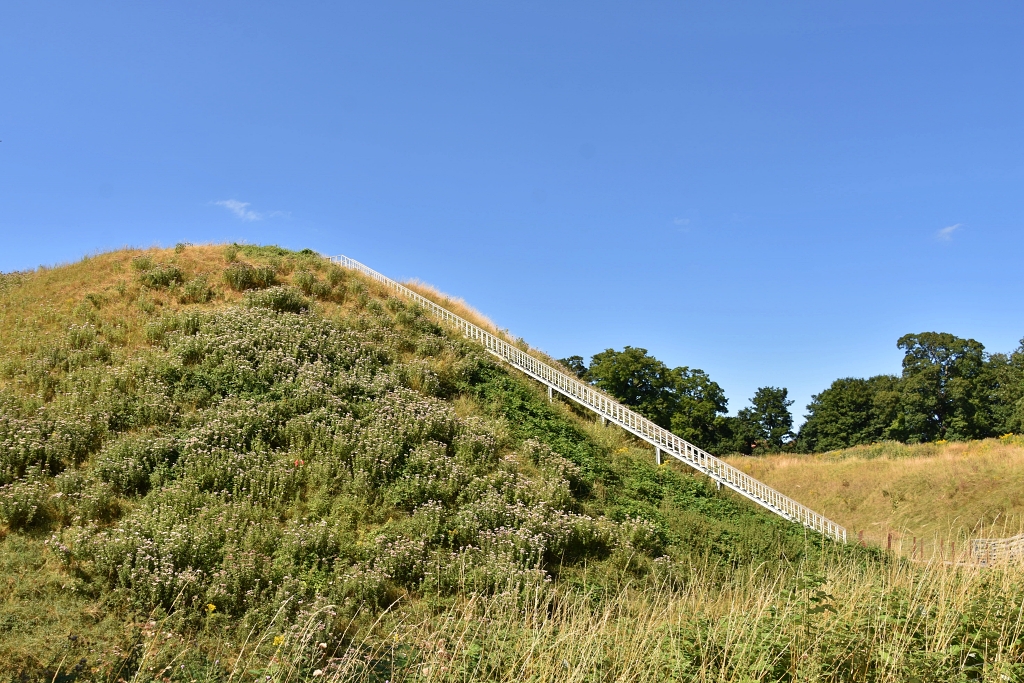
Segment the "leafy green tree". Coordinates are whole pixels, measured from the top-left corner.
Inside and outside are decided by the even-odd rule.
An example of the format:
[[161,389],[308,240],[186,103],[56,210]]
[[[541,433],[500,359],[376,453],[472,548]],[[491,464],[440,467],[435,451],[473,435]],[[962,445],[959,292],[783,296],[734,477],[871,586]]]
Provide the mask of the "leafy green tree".
[[663,362],[649,355],[646,349],[627,346],[620,352],[610,348],[593,356],[587,375],[596,386],[618,398],[622,403],[635,409],[649,419],[665,428],[670,428],[671,417],[675,408],[675,398],[673,394],[673,373]]
[[792,429],[793,419],[788,407],[793,404],[793,400],[788,399],[788,392],[787,388],[767,387],[761,387],[756,391],[755,396],[751,399],[752,409],[749,419],[758,427],[759,444],[771,448],[779,448],[793,437]]
[[727,410],[728,401],[721,387],[700,369],[691,369],[684,366],[672,370],[673,389],[675,396],[675,407],[670,419],[671,431],[677,435],[705,449],[717,449],[722,440],[729,436],[724,415]]
[[794,402],[788,398],[787,388],[760,387],[750,401],[751,405],[738,411],[737,415],[725,419],[720,448],[722,452],[736,452],[749,455],[756,450],[763,452],[777,451],[793,438],[792,427],[793,419],[788,407]]
[[760,428],[755,419],[753,409],[748,407],[739,410],[736,416],[725,417],[721,436],[718,447],[719,453],[740,453],[746,455],[751,455],[758,444],[761,434]]
[[588,369],[583,357],[578,355],[574,355],[566,358],[559,359],[558,362],[573,373],[580,379],[586,379],[588,371]]
[[879,375],[868,379],[854,378],[836,379],[829,388],[812,397],[805,423],[801,428],[798,438],[800,449],[815,452],[839,449],[886,439],[899,438],[900,434],[896,433],[899,413],[900,397],[900,379],[890,375]]
[[724,416],[728,403],[723,390],[702,370],[684,366],[671,369],[661,361],[649,355],[646,349],[626,346],[621,352],[609,349],[594,356],[585,374],[587,379],[661,426],[705,449],[716,449],[729,432]]
[[1024,433],[1024,338],[1017,350],[1009,354],[992,354],[985,365],[988,376],[987,386],[991,393],[989,399],[993,420],[993,432],[997,434],[1014,433]]
[[986,372],[984,346],[973,339],[963,339],[947,333],[925,332],[905,335],[898,340],[897,347],[905,351],[902,380],[902,430],[907,440],[914,442],[932,441],[939,439],[963,439],[980,438],[991,434],[993,426],[987,383],[991,373]]

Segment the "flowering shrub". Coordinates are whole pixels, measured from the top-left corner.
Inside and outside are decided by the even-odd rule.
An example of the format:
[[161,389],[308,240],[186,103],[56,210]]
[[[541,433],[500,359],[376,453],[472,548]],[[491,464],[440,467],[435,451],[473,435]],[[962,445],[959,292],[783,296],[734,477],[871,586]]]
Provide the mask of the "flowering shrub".
[[309,308],[310,303],[297,289],[290,287],[276,286],[257,292],[246,294],[246,303],[250,306],[267,308],[279,312],[301,313]]
[[44,408],[23,416],[14,401],[0,400],[0,442],[0,484],[8,484],[24,476],[29,466],[46,475],[56,475],[67,467],[81,463],[93,452],[99,448],[106,430],[101,415],[96,413],[86,413],[73,409],[66,411]]
[[92,345],[96,337],[96,327],[88,323],[81,325],[72,325],[69,329],[68,336],[68,340],[70,348],[76,350],[81,350],[87,348]]
[[333,282],[322,282],[314,272],[304,270],[297,273],[293,279],[294,284],[307,296],[312,296],[318,299],[326,300],[332,298],[333,290]]
[[100,479],[112,485],[119,494],[126,495],[144,494],[150,489],[150,476],[159,467],[173,466],[177,458],[177,448],[174,440],[166,437],[156,437],[149,435],[138,435],[119,440],[97,455],[94,470]]
[[230,264],[225,270],[225,280],[230,287],[236,291],[243,291],[268,287],[274,284],[276,280],[276,270],[270,266],[253,266],[247,263],[237,261]]
[[28,479],[5,485],[0,487],[0,521],[14,529],[25,529],[42,522],[51,516],[50,493],[46,483],[37,479]]
[[183,304],[199,304],[208,302],[213,296],[213,291],[205,275],[200,275],[186,282],[182,288],[179,297],[179,302]]
[[184,282],[184,274],[178,266],[174,265],[161,264],[152,266],[144,269],[139,273],[138,278],[139,282],[151,289],[165,289],[173,285],[178,285]]
[[[467,393],[498,370],[482,351],[447,335],[418,308],[394,299],[374,300],[365,285],[328,268],[326,282],[309,269],[295,274],[297,288],[277,286],[246,294],[244,305],[212,313],[195,311],[164,316],[146,325],[147,354],[111,368],[86,366],[61,379],[64,397],[45,409],[4,411],[0,416],[0,461],[3,465],[2,513],[21,529],[44,518],[57,525],[49,546],[57,555],[142,611],[158,607],[201,619],[217,613],[268,624],[280,608],[294,617],[300,606],[327,600],[342,614],[390,604],[401,591],[448,593],[459,591],[495,592],[545,584],[554,566],[607,555],[615,547],[653,554],[662,549],[646,525],[629,519],[621,523],[581,513],[580,492],[586,490],[584,471],[541,438],[516,438],[502,420],[482,414],[462,418],[447,398]],[[341,323],[308,312],[309,297],[342,290],[363,298],[362,312]],[[265,287],[271,281],[236,261],[226,275],[235,289]]]

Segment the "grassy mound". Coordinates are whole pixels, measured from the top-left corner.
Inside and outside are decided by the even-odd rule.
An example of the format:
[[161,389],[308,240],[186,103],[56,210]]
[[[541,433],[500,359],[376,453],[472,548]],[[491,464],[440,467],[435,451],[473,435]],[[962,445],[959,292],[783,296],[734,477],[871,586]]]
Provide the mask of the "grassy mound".
[[887,675],[909,665],[934,679],[987,666],[1015,672],[1022,659],[1019,574],[912,568],[868,550],[834,545],[714,487],[674,465],[655,467],[652,453],[616,429],[598,426],[447,329],[357,274],[329,265],[313,253],[233,245],[109,253],[59,268],[3,276],[0,286],[0,560],[10,589],[0,605],[0,657],[7,680],[461,680],[526,676],[539,680],[648,680],[653,677],[789,680],[815,671],[834,678]]
[[968,539],[982,537],[1004,537],[1024,532],[1024,437],[1009,435],[998,439],[910,445],[888,442],[813,455],[785,455],[731,458],[729,462],[844,525],[869,543],[895,546],[909,553],[915,537],[926,553],[967,549]]

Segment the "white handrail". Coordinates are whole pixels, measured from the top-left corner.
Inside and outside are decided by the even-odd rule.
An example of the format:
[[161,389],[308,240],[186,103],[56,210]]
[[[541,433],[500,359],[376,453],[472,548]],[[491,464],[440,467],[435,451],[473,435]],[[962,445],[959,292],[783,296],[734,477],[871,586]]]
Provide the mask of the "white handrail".
[[703,450],[693,445],[622,405],[601,391],[537,359],[513,345],[449,311],[438,304],[393,280],[346,256],[332,256],[328,260],[341,266],[358,271],[421,305],[441,320],[454,326],[467,337],[480,343],[487,350],[526,374],[616,424],[654,446],[660,462],[660,452],[664,451],[723,485],[788,520],[795,521],[838,541],[846,542],[846,529]]

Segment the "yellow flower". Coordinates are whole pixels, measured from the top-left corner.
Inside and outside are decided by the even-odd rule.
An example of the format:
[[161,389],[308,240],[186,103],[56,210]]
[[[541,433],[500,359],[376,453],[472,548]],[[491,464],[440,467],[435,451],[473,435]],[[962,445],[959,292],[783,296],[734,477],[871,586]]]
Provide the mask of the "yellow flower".
[[283,644],[285,640],[284,636],[280,635],[276,635],[274,639],[274,644],[275,646],[279,646]]
[[212,603],[208,603],[206,607],[206,611],[211,614],[216,610],[216,606]]

